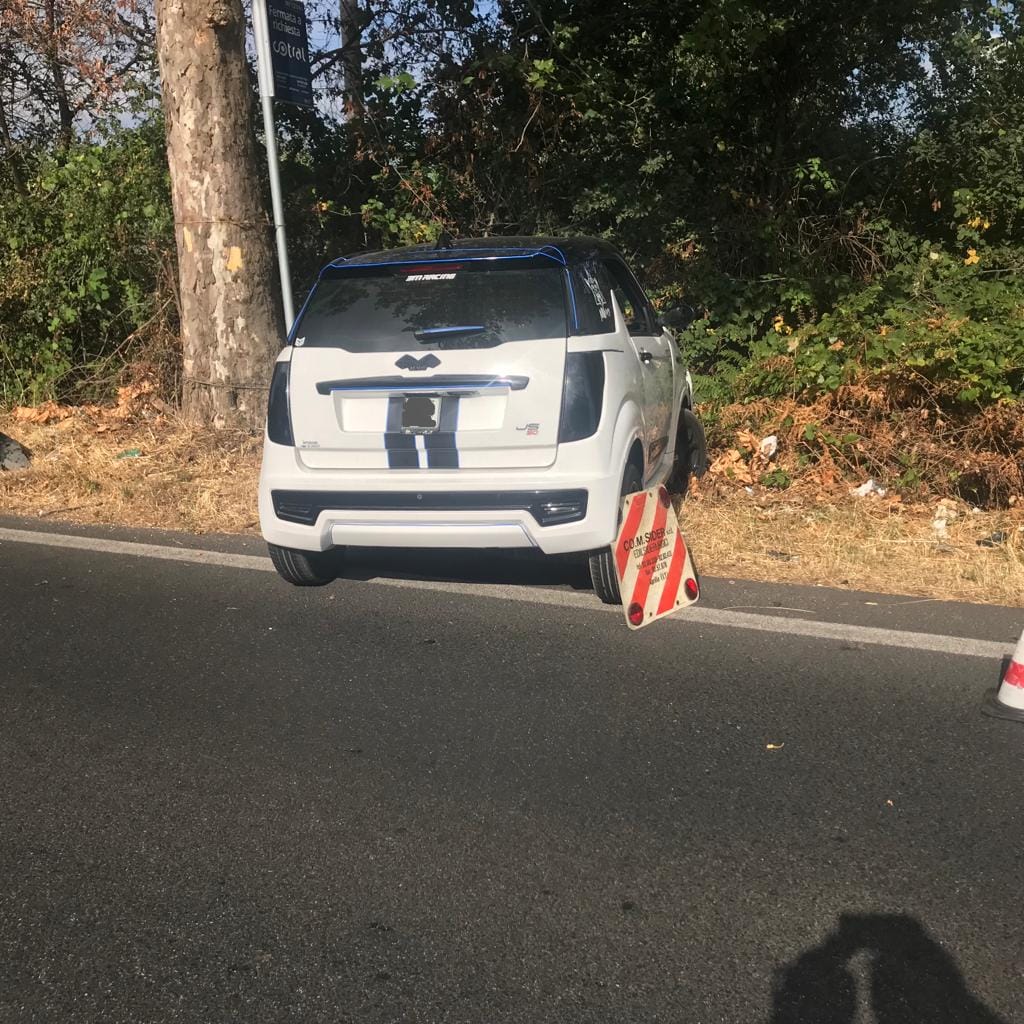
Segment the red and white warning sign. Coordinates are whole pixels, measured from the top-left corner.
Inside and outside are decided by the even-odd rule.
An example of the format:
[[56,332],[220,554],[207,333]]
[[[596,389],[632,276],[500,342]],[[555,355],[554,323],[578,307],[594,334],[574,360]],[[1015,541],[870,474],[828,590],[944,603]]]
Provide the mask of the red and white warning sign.
[[629,494],[624,498],[622,524],[614,546],[615,561],[624,611],[629,628],[637,629],[697,601],[701,587],[668,493],[664,487]]

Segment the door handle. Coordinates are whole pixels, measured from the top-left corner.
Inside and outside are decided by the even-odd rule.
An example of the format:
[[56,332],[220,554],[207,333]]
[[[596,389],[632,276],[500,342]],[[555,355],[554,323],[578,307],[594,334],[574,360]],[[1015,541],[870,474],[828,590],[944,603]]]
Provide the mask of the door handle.
[[642,363],[647,364],[651,363],[654,359],[654,354],[641,348],[638,353]]

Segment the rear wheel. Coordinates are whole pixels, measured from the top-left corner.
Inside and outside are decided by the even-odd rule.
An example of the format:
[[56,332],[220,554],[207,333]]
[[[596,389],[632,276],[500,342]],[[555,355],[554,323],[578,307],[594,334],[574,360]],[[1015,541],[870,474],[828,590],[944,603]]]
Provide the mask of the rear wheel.
[[707,469],[707,454],[706,439],[703,427],[696,415],[689,409],[683,408],[680,413],[677,434],[674,467],[667,484],[669,490],[673,495],[683,496],[687,493],[691,474],[699,479]]
[[[589,566],[593,589],[602,602],[606,604],[619,604],[621,600],[619,583],[612,546],[591,553],[589,557]],[[642,490],[643,484],[641,471],[635,464],[631,464],[625,469],[621,490],[621,496]],[[621,526],[621,502],[617,520]]]
[[272,544],[267,544],[271,560],[278,574],[286,581],[296,586],[322,586],[331,582],[338,576],[330,552],[313,552],[287,548]]

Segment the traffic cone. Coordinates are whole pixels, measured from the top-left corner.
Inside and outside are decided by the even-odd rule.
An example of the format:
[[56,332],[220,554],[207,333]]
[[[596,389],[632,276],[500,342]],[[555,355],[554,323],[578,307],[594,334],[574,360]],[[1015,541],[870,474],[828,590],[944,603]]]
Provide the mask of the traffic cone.
[[1024,722],[1024,634],[1023,632],[1007,668],[1002,682],[999,688],[988,693],[982,710],[989,716]]

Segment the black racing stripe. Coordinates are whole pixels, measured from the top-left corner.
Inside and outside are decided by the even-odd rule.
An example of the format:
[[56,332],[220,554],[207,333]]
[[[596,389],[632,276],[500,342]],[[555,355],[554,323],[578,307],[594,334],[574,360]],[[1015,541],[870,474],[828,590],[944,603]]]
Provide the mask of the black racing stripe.
[[389,468],[414,469],[419,468],[419,459],[415,444],[415,435],[389,433],[385,435],[385,446],[387,450]]
[[427,458],[427,467],[435,469],[459,469],[459,455],[457,449],[449,447],[441,448],[432,446],[428,443],[426,448]]
[[414,469],[419,468],[419,458],[415,442],[415,435],[401,433],[402,412],[404,400],[403,396],[391,396],[388,401],[386,428],[384,435],[384,444],[387,451],[389,468]]
[[445,396],[441,399],[438,421],[439,431],[424,435],[424,444],[426,451],[428,468],[441,469],[459,469],[459,458],[456,441],[459,399],[455,396]]

